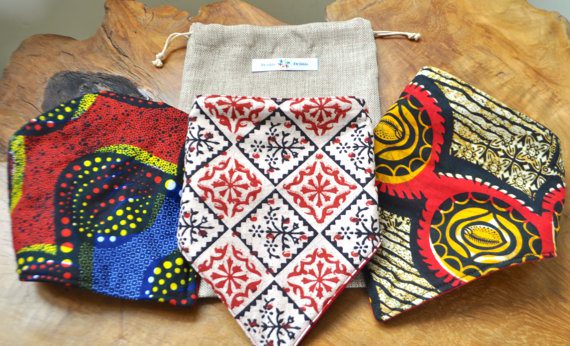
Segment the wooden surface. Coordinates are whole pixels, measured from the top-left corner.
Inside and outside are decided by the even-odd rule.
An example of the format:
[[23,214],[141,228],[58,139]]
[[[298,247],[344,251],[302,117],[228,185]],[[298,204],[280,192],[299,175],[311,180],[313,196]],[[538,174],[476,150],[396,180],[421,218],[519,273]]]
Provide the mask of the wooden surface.
[[[535,9],[522,0],[443,1],[386,0],[382,1],[338,0],[327,8],[326,20],[341,20],[359,16],[370,19],[377,30],[420,31],[423,39],[418,43],[392,39],[377,40],[382,104],[384,108],[393,101],[422,65],[431,65],[445,69],[545,124],[560,136],[566,162],[570,162],[570,45],[567,22],[556,14]],[[364,289],[347,289],[327,312],[304,341],[308,345],[389,344],[459,344],[518,343],[570,344],[570,235],[567,204],[558,241],[559,258],[516,267],[477,281],[400,316],[388,323],[379,323],[373,317]],[[4,157],[8,137],[27,120],[52,105],[75,96],[77,92],[107,88],[177,104],[184,53],[184,40],[174,42],[164,68],[158,71],[150,63],[170,32],[188,30],[188,13],[171,7],[147,8],[134,1],[108,0],[105,21],[93,37],[83,41],[52,35],[38,35],[25,40],[13,56],[0,81],[0,157]],[[5,168],[3,163],[0,167],[0,343],[5,344],[192,344],[247,344],[247,339],[221,303],[215,300],[205,300],[188,310],[150,303],[128,302],[100,296],[86,291],[43,284],[21,283],[17,281],[9,228]],[[205,6],[192,20],[206,23],[276,25],[281,23],[258,9],[240,1],[227,1]]]

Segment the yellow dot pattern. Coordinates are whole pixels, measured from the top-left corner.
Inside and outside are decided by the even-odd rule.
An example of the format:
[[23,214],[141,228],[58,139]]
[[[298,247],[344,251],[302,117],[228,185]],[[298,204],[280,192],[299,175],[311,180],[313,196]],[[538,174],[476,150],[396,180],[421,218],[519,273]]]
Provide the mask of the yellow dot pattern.
[[148,282],[152,284],[151,289],[147,291],[150,299],[167,302],[176,305],[191,305],[195,297],[189,297],[187,290],[188,284],[192,282],[193,269],[186,263],[179,251],[175,251],[170,255],[164,258],[152,271],[152,275],[148,277]]
[[[164,195],[158,196],[139,196],[122,200],[115,199],[113,205],[107,203],[101,206],[97,205],[102,201],[95,196],[110,192],[98,186],[97,191],[91,187],[96,180],[87,177],[97,177],[97,171],[110,164],[123,162],[125,158],[109,157],[105,153],[92,157],[86,158],[77,164],[81,167],[74,183],[79,188],[75,190],[72,197],[77,209],[76,218],[79,234],[94,239],[98,242],[117,241],[118,237],[124,237],[143,231],[159,212],[164,200]],[[110,214],[100,218],[91,212],[95,208],[101,210],[112,208]],[[148,218],[141,218],[136,214],[150,214]],[[88,194],[93,197],[86,199]]]
[[[19,250],[16,256],[17,260],[17,267],[16,271],[22,280],[31,281],[47,281],[64,282],[72,277],[65,277],[70,274],[72,263],[72,261],[68,259],[58,260],[56,256],[48,251],[51,250],[42,244],[37,244]],[[45,252],[41,249],[46,249],[49,250]]]
[[52,111],[46,112],[37,117],[33,121],[38,123],[47,122],[70,120],[79,117],[87,110],[88,110],[95,101],[97,97],[97,94],[87,94],[79,98],[60,105]]

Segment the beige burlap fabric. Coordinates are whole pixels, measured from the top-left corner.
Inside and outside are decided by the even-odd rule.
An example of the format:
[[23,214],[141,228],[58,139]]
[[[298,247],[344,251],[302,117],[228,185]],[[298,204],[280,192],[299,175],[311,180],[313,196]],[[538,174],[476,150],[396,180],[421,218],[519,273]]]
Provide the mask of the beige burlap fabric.
[[[377,123],[381,115],[378,88],[378,73],[374,35],[370,22],[361,18],[356,18],[349,21],[266,27],[247,25],[228,26],[213,24],[194,23],[191,28],[191,36],[188,41],[179,108],[188,113],[196,96],[205,94],[244,95],[284,98],[289,97],[312,97],[350,95],[366,100],[373,125]],[[266,59],[268,58],[317,58],[319,67],[314,71],[282,71],[252,72],[252,59]],[[215,296],[207,284],[202,284],[199,291],[201,297]],[[351,283],[351,287],[365,287],[360,275]]]

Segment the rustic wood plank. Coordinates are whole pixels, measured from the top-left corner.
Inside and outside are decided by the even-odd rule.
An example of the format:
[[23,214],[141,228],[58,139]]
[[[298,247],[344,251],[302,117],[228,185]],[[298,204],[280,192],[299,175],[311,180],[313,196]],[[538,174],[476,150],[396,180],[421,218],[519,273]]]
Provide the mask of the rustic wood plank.
[[[570,47],[567,22],[555,14],[535,9],[522,0],[486,1],[339,0],[327,7],[327,20],[340,20],[360,16],[371,20],[377,29],[419,31],[424,36],[420,44],[397,40],[377,40],[382,100],[384,107],[393,101],[421,66],[432,65],[448,70],[549,126],[561,137],[566,161],[570,163],[570,115],[565,106],[570,100]],[[565,234],[569,225],[567,211],[563,217],[559,246],[560,257],[539,263],[516,267],[473,283],[384,324],[374,320],[364,289],[346,290],[308,336],[305,344],[460,343],[570,343],[570,238]],[[117,78],[125,78],[132,83],[124,92],[136,93],[177,105],[185,42],[175,40],[163,69],[157,70],[149,63],[170,32],[188,30],[190,14],[172,7],[147,8],[135,1],[108,0],[103,24],[93,37],[82,41],[56,35],[38,35],[25,40],[13,56],[0,81],[0,157],[4,157],[8,137],[28,119],[73,93],[73,87],[78,85],[85,88],[118,87]],[[54,344],[100,344],[121,343],[144,344],[248,344],[246,337],[219,301],[203,300],[190,310],[155,304],[121,301],[73,288],[17,282],[9,229],[5,174],[0,177],[0,258],[0,340],[7,344],[49,343]],[[260,10],[241,1],[225,1],[203,7],[192,20],[206,23],[275,25],[283,24]]]

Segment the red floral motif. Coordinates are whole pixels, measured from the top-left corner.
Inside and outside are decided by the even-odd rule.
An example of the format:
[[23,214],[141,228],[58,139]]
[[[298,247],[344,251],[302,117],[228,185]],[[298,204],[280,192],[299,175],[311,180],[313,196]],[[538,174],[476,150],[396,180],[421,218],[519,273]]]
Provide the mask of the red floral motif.
[[261,281],[261,273],[256,267],[242,251],[232,245],[226,244],[226,245],[215,248],[211,257],[197,265],[197,269],[202,277],[214,290],[228,308],[233,309],[240,306],[251,294],[257,290]]
[[293,181],[283,185],[284,189],[292,196],[294,201],[310,215],[314,217],[317,223],[324,223],[327,217],[331,215],[341,204],[345,202],[347,197],[357,186],[349,183],[336,166],[330,165],[322,161],[323,155],[318,153],[314,162],[300,171],[298,175],[294,177]]
[[265,101],[263,98],[255,97],[244,97],[224,96],[214,95],[206,97],[204,103],[205,109],[209,111],[212,115],[216,117],[220,125],[227,127],[230,132],[237,134],[240,129],[249,125],[254,126],[260,120],[260,114],[265,108]]
[[318,136],[323,135],[329,130],[333,128],[334,124],[338,123],[340,119],[344,118],[351,109],[352,105],[350,99],[343,97],[327,97],[323,98],[303,98],[293,99],[289,110],[305,125],[307,129],[313,131]]
[[[335,293],[351,275],[348,268],[337,259],[334,254],[330,253],[324,248],[318,247],[306,256],[293,270],[287,277],[287,283],[294,294],[298,296],[304,303],[304,307],[312,309],[318,314],[329,301],[335,297]],[[338,254],[339,258],[342,255]]]
[[214,208],[221,212],[223,215],[232,217],[243,210],[243,206],[248,205],[257,198],[262,189],[262,184],[256,175],[235,159],[231,158],[223,160],[210,169],[206,169],[204,173],[198,180],[198,187],[202,192],[201,198],[204,202],[210,200],[213,204]]

